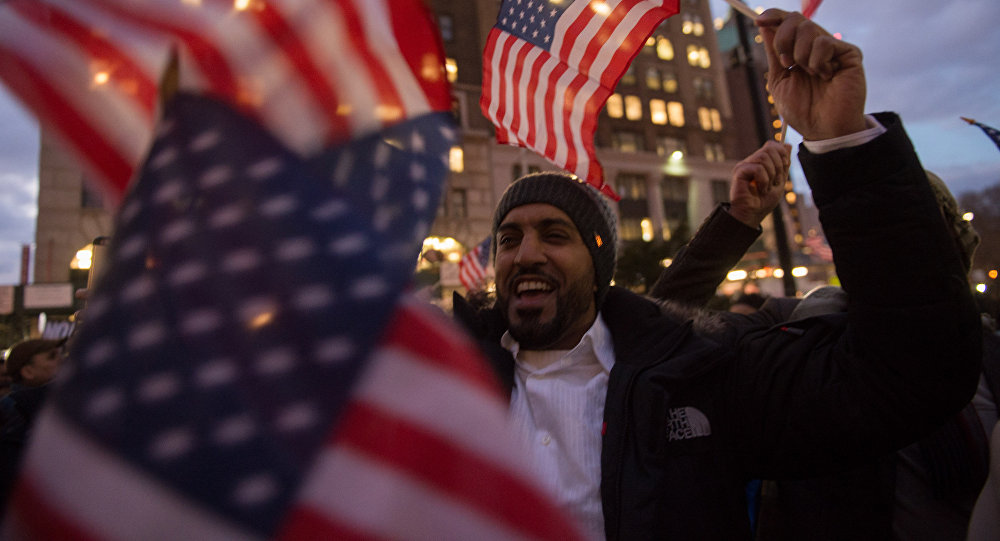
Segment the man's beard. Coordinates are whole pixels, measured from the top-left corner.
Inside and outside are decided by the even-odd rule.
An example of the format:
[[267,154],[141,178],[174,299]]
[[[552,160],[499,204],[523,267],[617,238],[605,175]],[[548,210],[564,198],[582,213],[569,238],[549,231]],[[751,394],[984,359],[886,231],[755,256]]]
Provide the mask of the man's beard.
[[542,316],[542,309],[518,311],[519,322],[510,321],[508,298],[498,298],[497,302],[508,323],[508,330],[513,338],[519,343],[520,348],[528,350],[545,350],[564,336],[571,326],[575,324],[578,318],[588,310],[593,294],[593,287],[588,284],[577,283],[563,293],[557,294],[555,314],[549,322],[543,322],[539,321]]

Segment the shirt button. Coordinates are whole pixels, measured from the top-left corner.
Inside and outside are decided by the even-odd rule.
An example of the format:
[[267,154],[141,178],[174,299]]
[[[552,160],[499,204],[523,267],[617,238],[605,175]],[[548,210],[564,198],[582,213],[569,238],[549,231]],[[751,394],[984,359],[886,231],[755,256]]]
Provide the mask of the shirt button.
[[541,442],[543,446],[547,446],[550,444],[551,440],[551,436],[547,434],[546,434],[541,438]]

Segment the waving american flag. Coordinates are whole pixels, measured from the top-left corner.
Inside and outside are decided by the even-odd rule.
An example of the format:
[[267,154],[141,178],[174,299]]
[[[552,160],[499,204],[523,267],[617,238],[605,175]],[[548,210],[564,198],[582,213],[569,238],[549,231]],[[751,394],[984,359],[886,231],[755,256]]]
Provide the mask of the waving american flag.
[[485,50],[481,107],[483,112],[495,125],[497,142],[530,148],[559,166],[614,196],[613,189],[604,183],[602,168],[596,159],[593,141],[598,115],[620,78],[655,27],[664,19],[678,13],[678,0],[578,0],[557,3],[540,0],[503,0],[496,24],[490,32]]
[[[94,144],[107,151],[86,156],[112,192],[121,195],[107,269],[92,294],[67,364],[36,425],[3,524],[5,538],[83,539],[574,538],[577,532],[530,480],[506,423],[506,407],[477,351],[449,321],[405,295],[416,255],[438,207],[453,132],[438,40],[418,0],[202,2],[87,0],[32,2],[11,0],[0,5],[0,77],[82,155]],[[158,72],[178,50],[173,96],[159,104]],[[63,54],[47,65],[41,52]]]

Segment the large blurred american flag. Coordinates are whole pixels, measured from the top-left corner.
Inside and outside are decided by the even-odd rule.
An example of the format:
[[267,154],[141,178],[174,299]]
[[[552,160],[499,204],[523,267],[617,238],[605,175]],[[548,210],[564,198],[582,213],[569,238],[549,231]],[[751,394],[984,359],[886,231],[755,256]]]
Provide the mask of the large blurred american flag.
[[[405,295],[421,243],[436,213],[454,132],[439,40],[420,1],[323,1],[11,0],[0,4],[0,77],[50,129],[55,130],[120,201],[106,272],[92,294],[67,364],[34,432],[3,526],[6,538],[93,539],[388,538],[437,539],[574,538],[576,530],[536,487],[506,426],[505,404],[479,354],[449,320]],[[160,76],[175,57],[177,92],[161,105]]]

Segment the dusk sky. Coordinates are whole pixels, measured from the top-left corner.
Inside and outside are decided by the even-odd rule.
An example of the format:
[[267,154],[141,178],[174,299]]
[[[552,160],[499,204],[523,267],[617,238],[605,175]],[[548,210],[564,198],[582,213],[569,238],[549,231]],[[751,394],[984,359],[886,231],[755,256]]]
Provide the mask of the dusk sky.
[[[904,2],[883,2],[868,0],[824,0],[813,19],[832,32],[840,32],[844,40],[862,47],[868,84],[868,112],[891,110],[899,112],[925,167],[941,176],[956,195],[1000,183],[1000,151],[979,128],[967,124],[958,117],[966,116],[1000,129],[1000,23],[1000,3],[996,0],[911,0]],[[0,285],[17,283],[21,244],[33,243],[37,198],[38,138],[37,125],[0,84]],[[801,0],[779,0],[765,6],[789,10],[800,9]],[[724,15],[729,9],[724,0],[709,0],[714,16]],[[800,172],[794,171],[796,185],[806,189]],[[792,131],[788,141],[797,145],[801,138]]]

